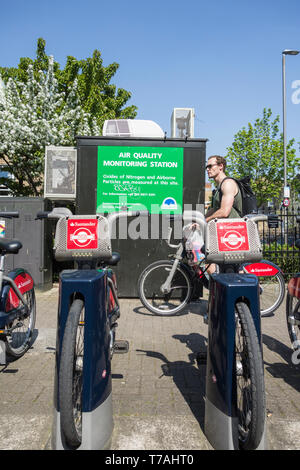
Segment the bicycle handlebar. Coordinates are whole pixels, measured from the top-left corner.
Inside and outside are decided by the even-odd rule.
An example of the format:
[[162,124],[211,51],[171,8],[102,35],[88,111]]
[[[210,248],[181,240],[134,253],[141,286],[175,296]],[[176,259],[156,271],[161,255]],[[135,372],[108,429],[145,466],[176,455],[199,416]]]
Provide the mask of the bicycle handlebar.
[[[184,211],[183,214],[168,214],[167,216],[172,220],[177,220],[175,219],[183,220],[185,224],[186,225],[187,225],[194,222],[195,223],[199,225],[201,230],[202,230],[204,239],[205,241],[206,233],[206,229],[207,223],[202,213],[198,211]],[[176,245],[170,243],[172,231],[172,227],[169,227],[168,233],[168,237],[166,241],[168,245],[172,248],[177,248],[182,244],[180,243]]]
[[146,210],[144,211],[123,211],[115,212],[108,214],[107,218],[109,222],[109,223],[113,223],[117,218],[128,217],[148,216],[149,214],[150,213]]
[[188,222],[194,222],[198,224],[205,234],[207,223],[204,216],[201,212],[192,210],[190,211],[185,211],[183,214],[183,220]]
[[146,210],[144,211],[122,211],[111,213],[107,216],[108,223],[109,225],[109,230],[111,234],[111,229],[112,225],[118,218],[129,217],[148,216],[149,214],[150,213]]
[[51,211],[39,211],[36,216],[36,220],[39,219],[47,219],[45,218],[53,219],[57,219],[68,216],[72,216],[73,215],[71,211],[67,208],[65,207],[56,207],[58,208],[53,208],[53,210]]
[[[167,215],[172,219],[180,219],[188,222],[189,223],[194,223],[198,224],[203,233],[204,241],[206,240],[207,223],[204,216],[201,212],[192,210],[190,211],[186,211],[181,214],[175,214]],[[265,215],[263,214],[254,214],[248,214],[242,218],[245,219],[251,219],[255,221],[253,222],[265,221],[278,220],[278,216],[274,214]],[[174,245],[170,243],[171,237],[172,229],[170,226],[168,234],[167,243],[170,247],[174,248],[178,248],[180,244]],[[299,221],[300,223],[300,216]]]
[[0,217],[7,218],[18,218],[19,216],[19,212],[17,211],[4,211],[2,212],[1,210],[0,215]]
[[[53,208],[53,211],[39,211],[36,216],[36,220],[39,219],[59,219],[64,217],[73,216],[72,212],[67,208],[63,207]],[[148,216],[149,212],[146,210],[144,211],[122,211],[111,213],[107,217],[109,225],[110,229],[112,225],[117,218],[128,217]]]
[[[245,217],[249,219],[256,221],[254,222],[263,221],[268,221],[269,217],[269,215],[261,214],[247,214]],[[271,216],[274,217],[274,215]]]
[[48,214],[51,212],[39,211],[36,215],[35,221],[36,220],[46,218],[48,218]]

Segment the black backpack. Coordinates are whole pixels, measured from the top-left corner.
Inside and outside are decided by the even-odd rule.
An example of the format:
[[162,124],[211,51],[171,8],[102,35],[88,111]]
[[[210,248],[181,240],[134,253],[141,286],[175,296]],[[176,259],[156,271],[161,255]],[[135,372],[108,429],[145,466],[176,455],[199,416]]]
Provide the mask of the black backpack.
[[[251,177],[247,176],[245,177],[240,179],[236,179],[231,177],[226,177],[222,182],[219,189],[221,191],[221,186],[223,182],[225,179],[230,178],[234,180],[237,183],[241,193],[242,199],[242,213],[239,215],[242,217],[248,214],[255,213],[259,212],[258,211],[257,202],[256,197],[250,185],[250,178]],[[221,197],[222,197],[222,193],[221,192]]]

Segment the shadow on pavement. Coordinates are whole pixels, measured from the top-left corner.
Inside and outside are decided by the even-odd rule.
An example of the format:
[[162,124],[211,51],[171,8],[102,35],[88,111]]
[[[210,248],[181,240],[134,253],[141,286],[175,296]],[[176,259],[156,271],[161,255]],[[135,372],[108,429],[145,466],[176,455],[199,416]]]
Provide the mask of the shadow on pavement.
[[204,400],[205,392],[205,377],[206,371],[205,364],[198,361],[199,354],[206,352],[206,338],[200,334],[194,333],[187,335],[173,335],[173,338],[185,344],[192,351],[188,355],[188,361],[169,361],[165,355],[159,352],[155,351],[136,349],[137,352],[142,352],[149,357],[155,358],[161,361],[162,376],[167,376],[172,377],[174,383],[182,395],[198,422],[203,432],[204,430],[204,424],[205,404]]
[[289,385],[293,387],[296,391],[300,392],[300,365],[296,365],[292,363],[292,356],[293,352],[292,348],[285,345],[285,344],[270,336],[265,334],[262,334],[263,342],[268,348],[270,350],[276,353],[281,356],[284,362],[273,363],[269,363],[264,360],[266,366],[266,370],[275,378],[281,378]]

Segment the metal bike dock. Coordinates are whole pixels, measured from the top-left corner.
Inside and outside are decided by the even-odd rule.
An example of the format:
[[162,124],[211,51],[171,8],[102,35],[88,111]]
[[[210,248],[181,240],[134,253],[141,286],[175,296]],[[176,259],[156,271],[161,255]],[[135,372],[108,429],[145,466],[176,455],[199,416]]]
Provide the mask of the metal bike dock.
[[[235,351],[235,304],[238,299],[243,298],[249,301],[250,308],[261,347],[261,335],[258,281],[254,275],[234,274],[213,274],[211,280],[210,305],[208,329],[208,347],[206,377],[205,426],[205,435],[215,449],[232,450],[239,449],[237,405],[237,377]],[[257,449],[265,450],[265,424],[263,436]]]
[[83,376],[82,409],[82,441],[78,450],[97,450],[109,448],[113,428],[112,397],[111,366],[109,351],[109,328],[106,317],[106,275],[103,271],[89,270],[67,270],[60,273],[60,293],[58,311],[56,350],[56,361],[54,395],[54,416],[52,434],[52,449],[68,449],[61,428],[59,402],[58,398],[60,385],[58,372],[60,368],[61,351],[66,322],[69,311],[71,299],[74,292],[79,293],[84,297],[85,305],[84,333]]

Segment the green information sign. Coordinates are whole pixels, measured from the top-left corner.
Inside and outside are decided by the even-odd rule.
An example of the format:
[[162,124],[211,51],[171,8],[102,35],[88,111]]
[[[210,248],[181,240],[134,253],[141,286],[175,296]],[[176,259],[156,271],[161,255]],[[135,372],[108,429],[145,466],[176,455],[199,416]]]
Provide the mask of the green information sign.
[[183,148],[155,147],[98,146],[98,155],[97,194],[97,213],[114,212],[125,206],[130,210],[147,210],[153,214],[164,213],[182,213],[183,162]]

